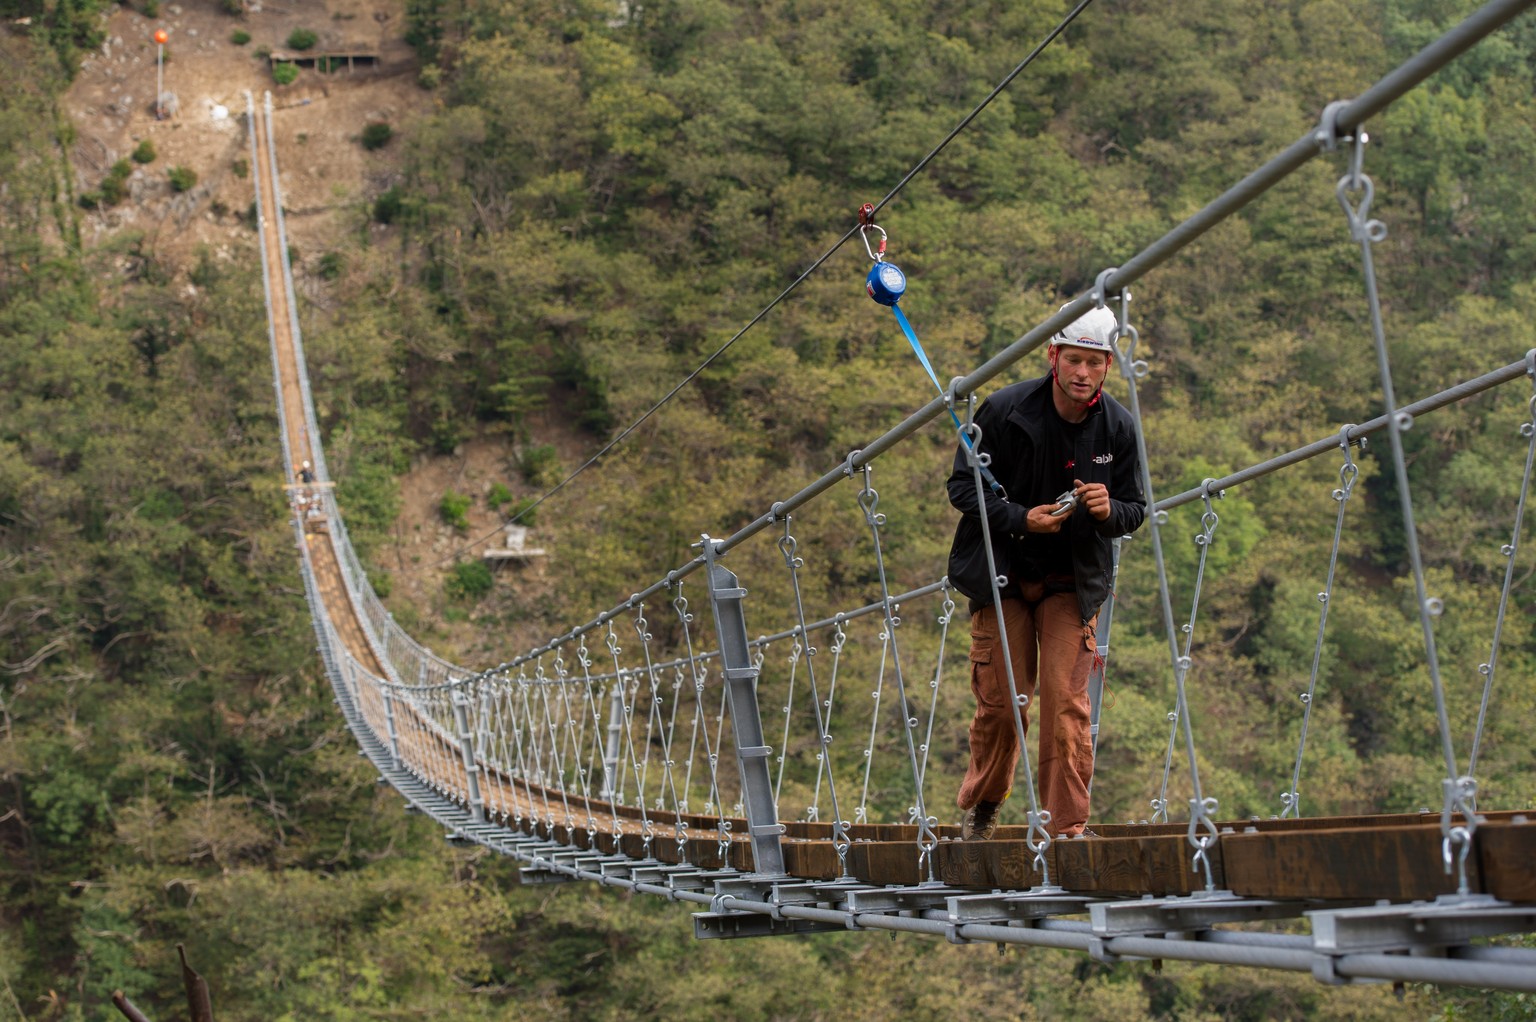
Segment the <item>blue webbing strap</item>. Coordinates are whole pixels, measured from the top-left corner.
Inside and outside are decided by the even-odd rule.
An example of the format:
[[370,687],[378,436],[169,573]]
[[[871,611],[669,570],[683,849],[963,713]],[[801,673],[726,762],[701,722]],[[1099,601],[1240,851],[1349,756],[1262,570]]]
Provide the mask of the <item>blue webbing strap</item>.
[[[942,397],[945,392],[914,330],[898,304],[891,304],[890,307],[915,354]],[[987,466],[983,465],[979,467],[983,478],[994,493],[1006,501],[1008,497],[1004,488]],[[948,410],[963,442],[974,451],[974,445],[951,404]]]

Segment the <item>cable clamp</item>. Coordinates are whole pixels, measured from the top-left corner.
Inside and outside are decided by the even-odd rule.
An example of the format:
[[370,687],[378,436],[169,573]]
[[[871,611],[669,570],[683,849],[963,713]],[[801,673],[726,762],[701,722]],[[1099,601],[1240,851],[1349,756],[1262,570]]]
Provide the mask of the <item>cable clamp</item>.
[[855,449],[850,451],[845,460],[843,468],[843,473],[850,478],[853,478],[857,470],[854,464],[854,460],[858,455],[862,453],[862,449]]
[[[1105,307],[1108,299],[1108,278],[1118,271],[1120,267],[1108,267],[1097,274],[1093,290],[1090,295],[1094,300],[1096,309]],[[1131,301],[1131,296],[1128,290],[1121,289],[1122,303]]]
[[[1325,107],[1320,117],[1318,127],[1314,134],[1314,141],[1323,152],[1334,152],[1342,139],[1338,132],[1338,115],[1352,100],[1334,100]],[[1351,136],[1342,136],[1345,140]]]

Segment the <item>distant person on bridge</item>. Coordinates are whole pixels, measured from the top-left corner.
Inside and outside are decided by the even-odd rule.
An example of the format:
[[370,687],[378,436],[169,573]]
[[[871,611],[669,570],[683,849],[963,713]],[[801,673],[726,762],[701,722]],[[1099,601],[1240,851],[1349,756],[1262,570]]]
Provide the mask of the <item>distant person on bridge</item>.
[[[1089,816],[1089,788],[1093,767],[1088,680],[1097,653],[1095,627],[1112,582],[1112,541],[1137,529],[1145,518],[1135,423],[1129,412],[1102,389],[1113,360],[1117,321],[1108,307],[1092,309],[1050,339],[1048,375],[1002,388],[979,405],[974,420],[981,431],[978,446],[1008,498],[982,487],[1000,588],[1001,608],[1017,692],[1029,699],[1019,710],[1027,730],[1029,704],[1040,706],[1037,774],[1041,807],[1050,814],[1045,830],[1055,838],[1082,834]],[[1020,753],[980,518],[981,501],[965,443],[961,443],[947,485],[949,500],[961,513],[948,564],[949,581],[968,599],[972,618],[971,685],[977,704],[970,730],[970,763],[957,797],[965,840],[986,840],[995,831],[999,809],[1011,792]]]

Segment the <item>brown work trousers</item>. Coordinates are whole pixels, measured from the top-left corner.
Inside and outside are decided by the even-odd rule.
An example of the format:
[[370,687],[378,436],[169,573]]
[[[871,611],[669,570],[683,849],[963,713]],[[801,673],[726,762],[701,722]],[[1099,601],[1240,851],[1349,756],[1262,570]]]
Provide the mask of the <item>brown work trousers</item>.
[[[1094,767],[1087,680],[1095,658],[1091,623],[1085,630],[1075,592],[1043,595],[1043,586],[1025,585],[1025,598],[1005,597],[1002,606],[1017,692],[1029,698],[1020,711],[1027,734],[1029,705],[1039,705],[1039,753],[1035,768],[1041,807],[1051,813],[1047,831],[1053,836],[1072,836],[1083,831],[1089,815],[1089,785]],[[1000,803],[1010,794],[1020,752],[994,607],[977,610],[972,619],[971,684],[977,708],[969,729],[971,759],[956,801],[963,811],[983,800]]]

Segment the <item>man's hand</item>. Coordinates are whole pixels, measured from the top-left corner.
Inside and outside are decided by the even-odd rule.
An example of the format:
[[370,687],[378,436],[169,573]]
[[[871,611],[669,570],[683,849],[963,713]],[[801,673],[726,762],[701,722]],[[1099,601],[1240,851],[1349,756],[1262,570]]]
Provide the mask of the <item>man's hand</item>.
[[[1111,511],[1111,505],[1107,487],[1099,483],[1085,483],[1074,478],[1074,489],[1079,499],[1080,503],[1096,521],[1106,521]],[[1034,512],[1032,509],[1030,516],[1032,521]]]
[[1061,505],[1054,503],[1049,503],[1030,508],[1027,514],[1026,532],[1031,533],[1056,533],[1060,531],[1063,524],[1075,513],[1075,509],[1059,515],[1054,514]]

